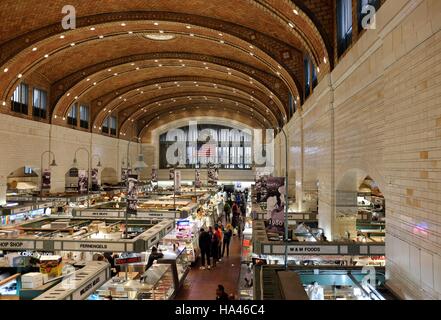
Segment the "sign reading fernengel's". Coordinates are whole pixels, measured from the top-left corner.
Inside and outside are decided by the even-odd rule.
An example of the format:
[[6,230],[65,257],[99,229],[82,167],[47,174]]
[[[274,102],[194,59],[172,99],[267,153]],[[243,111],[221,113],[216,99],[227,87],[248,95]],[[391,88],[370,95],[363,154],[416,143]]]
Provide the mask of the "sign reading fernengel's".
[[63,243],[63,249],[65,250],[80,251],[96,251],[100,252],[109,251],[120,252],[125,251],[125,248],[123,243],[100,242],[77,242],[79,241],[71,242],[67,242],[67,241]]
[[29,250],[27,249],[33,250],[34,248],[34,242],[32,241],[21,241],[17,240],[15,241],[9,240],[11,241],[0,241],[0,249],[5,250]]

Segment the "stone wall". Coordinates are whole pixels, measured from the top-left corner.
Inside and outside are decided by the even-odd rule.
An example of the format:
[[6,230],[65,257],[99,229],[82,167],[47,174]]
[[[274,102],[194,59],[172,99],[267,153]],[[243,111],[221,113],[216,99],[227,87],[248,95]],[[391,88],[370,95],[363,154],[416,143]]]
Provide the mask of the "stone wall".
[[[318,182],[319,206],[319,223],[329,237],[338,238],[346,227],[341,226],[346,222],[338,220],[337,194],[353,194],[367,175],[374,179],[386,198],[387,232],[386,241],[388,285],[404,298],[441,299],[441,218],[439,213],[441,208],[441,172],[440,168],[441,150],[441,0],[395,0],[386,2],[377,14],[377,29],[366,31],[345,55],[330,75],[324,78],[298,114],[287,125],[290,135],[290,167],[296,168],[296,196],[299,202]],[[280,174],[285,169],[281,156],[282,145],[276,146],[276,162],[281,165]]]

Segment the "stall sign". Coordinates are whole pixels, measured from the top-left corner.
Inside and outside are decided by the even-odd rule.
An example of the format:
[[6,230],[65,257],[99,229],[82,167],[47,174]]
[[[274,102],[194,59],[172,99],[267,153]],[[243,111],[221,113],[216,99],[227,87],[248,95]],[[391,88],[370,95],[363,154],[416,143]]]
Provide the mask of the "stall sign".
[[84,285],[82,286],[72,294],[72,300],[83,300],[90,295],[97,289],[107,280],[106,271],[102,271],[101,273],[89,281]]
[[118,265],[124,265],[136,263],[140,263],[141,261],[141,256],[136,256],[132,257],[120,258],[115,259],[115,264]]
[[94,242],[74,241],[70,242],[66,241],[63,244],[63,250],[81,251],[85,251],[106,252],[121,252],[125,251],[124,243],[106,242]]
[[85,217],[90,217],[88,216],[97,217],[119,217],[120,212],[118,211],[113,212],[105,211],[79,211],[80,216]]
[[[296,246],[292,245],[288,245],[288,251],[287,251],[289,255],[317,255],[334,254],[339,255],[339,246],[325,246],[303,245]],[[285,246],[281,245],[272,245],[272,253],[270,251],[271,246],[264,246],[263,250],[263,254],[285,254]]]
[[27,212],[32,210],[33,209],[29,206],[25,207],[21,207],[17,208],[11,210],[11,214],[17,214]]
[[0,239],[0,249],[3,250],[32,250],[36,247],[35,246],[33,241],[23,241],[17,240],[5,241],[1,241]]

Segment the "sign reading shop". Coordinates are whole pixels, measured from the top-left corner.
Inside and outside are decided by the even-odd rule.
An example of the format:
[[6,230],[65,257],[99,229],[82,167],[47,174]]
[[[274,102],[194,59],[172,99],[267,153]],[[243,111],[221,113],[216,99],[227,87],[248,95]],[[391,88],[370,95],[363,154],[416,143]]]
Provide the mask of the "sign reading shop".
[[21,241],[19,240],[13,241],[9,240],[11,241],[0,241],[0,249],[3,250],[29,250],[27,249],[33,250],[35,246],[33,241]]

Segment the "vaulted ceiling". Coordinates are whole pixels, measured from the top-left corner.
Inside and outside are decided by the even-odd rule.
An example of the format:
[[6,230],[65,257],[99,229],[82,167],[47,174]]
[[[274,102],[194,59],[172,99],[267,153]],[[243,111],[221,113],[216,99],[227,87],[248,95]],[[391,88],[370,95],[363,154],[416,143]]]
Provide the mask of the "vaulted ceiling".
[[[99,133],[103,122],[108,114],[117,115],[119,120],[119,136],[124,138],[128,132],[145,133],[148,126],[155,127],[157,123],[194,115],[201,115],[225,117],[260,127],[273,128],[283,125],[288,119],[290,94],[300,104],[303,100],[303,57],[308,54],[319,69],[319,79],[331,70],[334,59],[332,41],[333,27],[332,0],[142,0],[70,1],[76,12],[76,30],[64,30],[61,23],[64,16],[62,10],[67,2],[60,0],[35,1],[29,0],[1,0],[0,5],[0,18],[2,22],[0,37],[0,101],[8,101],[19,82],[36,76],[49,86],[50,122],[59,125],[66,125],[66,114],[74,101],[86,101],[91,107],[91,131]],[[9,112],[9,106],[2,102],[2,111]]]

